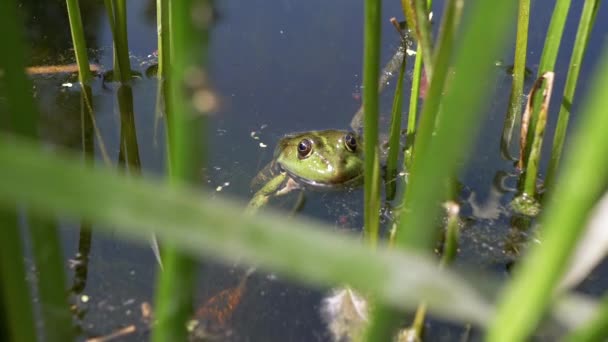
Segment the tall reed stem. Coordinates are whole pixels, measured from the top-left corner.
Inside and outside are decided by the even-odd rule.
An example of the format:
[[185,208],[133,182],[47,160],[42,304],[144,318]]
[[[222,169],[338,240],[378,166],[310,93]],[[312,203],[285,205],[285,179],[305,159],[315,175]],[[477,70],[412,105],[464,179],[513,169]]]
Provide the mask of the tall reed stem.
[[[208,85],[208,74],[204,68],[210,27],[212,18],[212,2],[205,0],[169,1],[169,11],[171,18],[171,56],[170,75],[168,85],[169,102],[167,102],[169,171],[169,182],[176,187],[197,181],[206,157],[201,138],[205,123],[204,116],[208,110],[213,97]],[[188,340],[185,324],[191,313],[194,289],[196,264],[190,256],[181,252],[171,244],[166,244],[163,253],[164,270],[159,276],[156,297],[157,301],[158,325],[153,334],[153,341],[179,341]]]
[[406,65],[407,54],[404,53],[399,73],[394,95],[389,136],[389,149],[386,164],[386,196],[387,200],[391,200],[394,198],[396,191],[398,168],[398,160],[401,149],[400,143],[401,131],[403,89],[403,81]]
[[501,143],[502,149],[507,155],[506,157],[511,158],[509,150],[514,125],[516,118],[522,107],[523,88],[525,77],[528,33],[530,6],[530,0],[520,0],[519,4],[515,53],[513,72],[513,79],[512,83],[508,110],[504,125]]
[[573,102],[581,64],[585,53],[590,33],[593,26],[600,2],[597,0],[586,0],[582,12],[577,32],[570,63],[568,74],[565,85],[564,94],[560,108],[556,129],[554,136],[552,150],[545,185],[547,189],[551,188],[554,182],[561,157],[564,142],[568,125],[571,107]]
[[380,56],[380,34],[381,0],[365,0],[364,58],[363,69],[364,87],[363,101],[364,109],[364,141],[365,157],[364,177],[365,181],[364,200],[364,226],[366,238],[373,247],[377,244],[379,224],[380,194],[380,171],[378,145],[378,112],[379,104],[378,87]]
[[86,44],[78,0],[66,0],[68,14],[72,39],[75,51],[76,60],[78,65],[79,73],[79,80],[82,85],[88,85],[92,77],[89,66],[89,60],[88,60]]
[[[537,77],[541,77],[545,72],[554,70],[564,29],[570,6],[571,0],[556,0],[555,6],[545,40]],[[527,140],[532,142],[534,133],[536,131],[536,121],[538,117],[535,113],[540,109],[536,105],[533,110],[534,112],[531,118],[529,125]],[[528,159],[528,155],[530,151],[531,144],[529,144],[529,148],[525,152],[524,159]],[[534,103],[538,103],[541,101],[537,101]]]

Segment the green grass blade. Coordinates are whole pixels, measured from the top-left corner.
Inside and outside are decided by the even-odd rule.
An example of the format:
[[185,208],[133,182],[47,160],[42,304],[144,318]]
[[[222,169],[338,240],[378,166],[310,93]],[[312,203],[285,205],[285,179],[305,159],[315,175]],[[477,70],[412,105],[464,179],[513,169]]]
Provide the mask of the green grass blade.
[[8,112],[8,117],[11,131],[17,134],[32,137],[36,136],[36,123],[38,118],[36,104],[31,100],[32,89],[32,85],[25,75],[25,54],[24,35],[21,28],[21,18],[16,9],[14,1],[7,0],[0,2],[0,32],[2,32],[0,40],[4,46],[10,47],[10,53],[0,53],[0,69],[3,74],[0,78],[0,82],[5,83],[4,88]]
[[582,12],[577,32],[569,68],[568,74],[565,85],[564,94],[561,105],[556,128],[554,135],[552,150],[545,183],[545,188],[550,188],[554,182],[559,164],[560,160],[569,120],[571,106],[573,102],[580,69],[587,45],[590,33],[593,26],[599,5],[599,0],[586,0]]
[[18,226],[16,208],[6,203],[3,208],[0,208],[0,222],[2,222],[2,227],[0,230],[0,241],[2,241],[2,246],[0,249],[0,270],[1,282],[0,287],[3,306],[0,310],[3,310],[7,322],[8,334],[12,341],[17,341],[32,342],[37,341],[33,315],[32,302],[30,295],[30,285],[27,283],[26,278],[22,240]]
[[[608,118],[605,114],[605,109],[608,105],[608,99],[604,93],[608,86],[608,66],[607,59],[602,59],[603,63],[597,73],[591,88],[591,95],[584,109],[578,129],[573,137],[571,146],[560,180],[560,186],[552,189],[551,197],[541,219],[544,239],[542,244],[534,245],[517,272],[517,276],[503,294],[498,314],[488,334],[488,339],[492,341],[513,341],[522,340],[531,333],[544,312],[552,297],[553,289],[557,284],[585,224],[589,211],[606,187],[606,178],[597,176],[608,174],[608,156],[603,149],[593,149],[588,146],[608,146],[608,137],[605,133],[608,129]],[[605,50],[604,58],[608,57]],[[530,279],[535,279],[531,284]]]
[[404,54],[399,72],[397,83],[393,100],[389,138],[389,149],[386,164],[386,196],[387,200],[391,200],[394,198],[396,191],[398,168],[398,160],[401,149],[400,143],[401,133],[402,107],[403,93],[403,81],[406,65],[407,54]]
[[435,71],[434,68],[433,57],[434,53],[433,49],[431,25],[429,17],[429,7],[427,7],[427,0],[414,0],[416,20],[416,31],[418,34],[418,43],[422,45],[422,53],[424,64],[425,73],[429,80],[431,80]]
[[[267,211],[254,217],[244,214],[240,203],[194,191],[188,185],[180,186],[134,177],[128,178],[107,167],[89,168],[79,159],[69,159],[59,154],[50,154],[21,139],[0,137],[0,164],[12,166],[0,169],[0,207],[10,207],[13,202],[22,203],[42,214],[54,216],[58,214],[67,219],[83,219],[98,224],[97,229],[125,239],[135,239],[146,244],[151,234],[155,234],[164,241],[178,247],[183,251],[202,257],[210,257],[227,262],[244,262],[306,284],[328,286],[347,283],[385,303],[393,303],[400,309],[414,309],[420,300],[428,302],[431,314],[456,321],[470,322],[484,326],[493,315],[491,305],[470,285],[481,281],[489,286],[497,282],[491,275],[477,272],[466,280],[451,270],[438,270],[435,258],[408,251],[390,250],[381,244],[374,252],[356,237],[332,233],[332,228],[309,220],[293,220],[286,223],[284,214]],[[581,307],[576,308],[570,301],[568,312],[580,312]]]
[[520,113],[522,106],[523,88],[525,76],[527,49],[529,17],[530,9],[530,0],[520,0],[518,10],[517,31],[513,72],[513,79],[512,83],[508,109],[504,125],[501,143],[502,150],[506,157],[511,158],[509,148],[516,117]]
[[570,0],[556,0],[555,6],[547,33],[538,71],[538,77],[542,76],[543,73],[547,71],[554,71],[554,69],[563,33],[571,2]]
[[[539,80],[543,80],[544,86],[539,86],[538,90],[542,90],[542,103],[539,109],[536,113],[537,117],[534,121],[536,121],[535,130],[533,133],[533,140],[529,141],[530,146],[528,158],[525,164],[524,196],[533,199],[536,194],[536,185],[543,141],[549,108],[550,101],[552,93],[554,78],[554,72],[546,72]],[[532,91],[529,97],[531,98],[538,99]],[[534,104],[531,108],[535,108]]]
[[59,156],[46,154],[22,141],[0,137],[0,163],[10,163],[11,168],[0,168],[0,205],[16,201],[24,203],[42,213],[59,213],[68,219],[81,217],[98,224],[97,228],[128,238],[147,242],[151,233],[156,233],[160,239],[194,255],[209,256],[228,262],[244,262],[257,265],[266,270],[272,270],[305,284],[332,285],[347,283],[385,302],[395,303],[402,308],[414,308],[419,299],[425,299],[439,317],[483,323],[491,316],[491,309],[483,298],[462,278],[449,270],[438,271],[435,259],[406,252],[389,251],[380,245],[375,252],[362,244],[358,238],[332,233],[330,227],[308,220],[295,220],[285,223],[283,214],[261,213],[253,217],[244,213],[240,204],[205,193],[194,192],[186,186],[170,185],[138,178],[127,178],[106,167],[88,168],[79,160],[68,160]]
[[441,32],[438,42],[437,54],[434,63],[435,75],[433,79],[427,78],[430,84],[422,111],[420,125],[416,139],[414,153],[424,155],[426,147],[429,143],[435,130],[438,115],[443,92],[445,91],[445,84],[448,74],[449,63],[451,58],[456,31],[462,9],[462,1],[453,0],[446,2],[445,12],[442,19]]
[[47,341],[73,341],[72,317],[68,308],[66,287],[62,253],[60,247],[59,234],[56,223],[49,218],[42,218],[30,213],[28,222],[32,244],[33,253],[37,268],[37,285],[40,301],[41,315],[43,319],[45,336]]
[[128,83],[131,77],[131,69],[129,57],[128,35],[127,24],[127,11],[126,0],[115,0],[115,7],[114,5],[115,14],[116,36],[114,36],[117,59],[120,66],[119,71],[119,76],[121,83]]
[[365,0],[364,56],[363,77],[365,91],[363,95],[364,113],[364,141],[365,157],[364,176],[365,181],[364,192],[364,224],[365,236],[372,246],[376,245],[378,237],[380,200],[380,172],[378,144],[378,128],[379,106],[378,85],[380,58],[380,34],[381,0]]
[[85,39],[79,5],[79,0],[66,0],[68,16],[74,49],[79,71],[79,81],[84,85],[88,85],[92,77],[90,70]]
[[420,88],[422,68],[422,59],[420,46],[417,47],[412,77],[412,82],[409,106],[406,133],[406,142],[407,146],[404,158],[404,168],[408,173],[413,159],[413,145],[416,132],[418,105],[418,100],[420,96]]
[[131,175],[137,176],[141,174],[141,164],[135,124],[135,117],[133,101],[133,95],[131,87],[123,84],[118,88],[117,95],[121,120],[120,131],[120,154],[124,159]]
[[[508,33],[509,24],[516,5],[509,1],[492,2],[482,1],[471,4],[469,21],[463,31],[463,38],[455,53],[455,74],[442,100],[443,113],[435,130],[435,135],[430,138],[435,123],[421,124],[414,148],[415,157],[405,198],[406,207],[397,232],[397,240],[400,245],[430,251],[437,235],[437,230],[431,218],[437,217],[440,209],[439,202],[445,198],[448,189],[445,185],[445,180],[457,173],[458,166],[464,158],[475,137],[483,101],[489,89],[483,79],[490,81],[493,75],[493,58],[501,49]],[[438,86],[431,81],[431,88]],[[442,74],[436,70],[435,76]],[[426,120],[423,113],[422,121]],[[425,140],[424,135],[429,135]]]
[[564,340],[568,342],[589,341],[605,341],[608,337],[608,296],[604,295],[599,308],[595,313],[595,317],[589,322],[568,334]]
[[[556,0],[555,6],[547,33],[538,71],[537,78],[541,77],[546,71],[554,71],[555,66],[563,33],[569,10],[571,1],[569,0]],[[538,106],[535,106],[531,120],[530,120],[527,140],[531,142],[536,131],[536,123]],[[530,152],[531,144],[528,144],[528,147],[525,151],[524,160],[527,160]],[[535,103],[541,103],[537,99]]]
[[[38,290],[41,306],[42,322],[45,327],[46,338],[50,340],[72,340],[71,317],[68,310],[63,265],[57,231],[47,226],[48,222],[36,219],[31,216],[29,226],[34,256],[38,272]],[[3,80],[11,86],[5,86],[9,113],[14,132],[32,138],[37,138],[37,125],[38,111],[31,95],[31,85],[24,72],[25,49],[22,41],[17,12],[13,1],[4,1],[0,6],[0,11],[5,17],[0,20],[0,31],[5,32],[4,43],[10,45],[12,50],[10,54],[3,54],[0,58],[0,68],[5,74]],[[25,273],[23,269],[23,253],[20,247],[22,239],[18,231],[14,209],[12,202],[6,213],[8,226],[2,240],[6,243],[1,249],[8,250],[1,256],[2,272],[10,272],[15,274],[4,274],[2,278],[5,283],[5,299],[8,303],[10,319],[24,320],[22,324],[14,321],[11,327],[13,337],[21,337],[28,341],[35,334],[31,315],[32,305],[27,289],[29,285],[25,283]],[[24,307],[17,309],[16,304]]]
[[[194,0],[192,1],[170,1],[168,7],[171,18],[171,51],[163,51],[164,55],[170,54],[171,60],[168,81],[168,90],[169,100],[167,104],[169,163],[169,182],[175,186],[186,183],[193,183],[197,181],[206,158],[200,135],[204,129],[204,118],[209,104],[200,104],[197,97],[210,95],[206,71],[204,67],[209,36],[208,32],[212,16],[212,2]],[[186,322],[191,316],[195,279],[196,263],[191,257],[168,243],[162,253],[165,271],[161,273],[158,282],[159,286],[156,295],[159,324],[154,332],[153,341],[187,340]]]
[[433,75],[433,63],[432,36],[430,30],[430,23],[428,15],[428,10],[431,6],[431,1],[419,0],[401,0],[403,12],[408,26],[415,34],[417,42],[421,55],[426,76],[430,80]]

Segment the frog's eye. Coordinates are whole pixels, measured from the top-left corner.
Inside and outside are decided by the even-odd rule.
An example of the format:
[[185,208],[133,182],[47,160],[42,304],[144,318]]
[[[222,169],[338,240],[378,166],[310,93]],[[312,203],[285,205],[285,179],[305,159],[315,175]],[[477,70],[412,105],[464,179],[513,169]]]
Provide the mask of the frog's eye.
[[298,156],[301,160],[302,159],[309,157],[312,151],[312,141],[309,139],[304,139],[299,142],[297,149],[298,147]]
[[357,142],[355,137],[351,134],[346,134],[344,137],[344,143],[347,150],[351,152],[355,152],[357,148]]

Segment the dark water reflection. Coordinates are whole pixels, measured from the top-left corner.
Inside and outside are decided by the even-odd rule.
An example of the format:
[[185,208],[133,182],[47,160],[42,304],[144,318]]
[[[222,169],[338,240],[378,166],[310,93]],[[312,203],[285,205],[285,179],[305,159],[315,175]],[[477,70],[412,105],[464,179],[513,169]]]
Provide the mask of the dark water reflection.
[[[212,33],[210,71],[221,105],[211,120],[206,139],[210,154],[209,167],[199,186],[246,199],[250,196],[249,181],[271,157],[274,144],[284,133],[314,129],[345,128],[359,105],[362,51],[362,2],[341,1],[299,1],[285,0],[270,2],[217,1],[219,19]],[[536,238],[534,222],[513,215],[508,209],[515,184],[513,163],[500,157],[500,136],[510,88],[510,77],[500,68],[496,68],[495,95],[487,101],[489,105],[475,149],[461,176],[464,226],[458,263],[473,264],[508,277],[508,269],[523,247],[523,242]],[[133,323],[143,330],[129,336],[129,341],[149,338],[141,317],[140,303],[152,301],[157,266],[149,246],[119,241],[111,235],[99,235],[93,228],[86,288],[81,284],[75,301],[80,310],[82,337],[103,335]],[[318,313],[323,292],[301,287],[269,274],[253,274],[227,329],[232,332],[223,339],[243,341],[324,341],[329,339]],[[76,86],[69,87],[68,82],[76,82],[73,76],[38,76],[34,79],[36,95],[42,112],[40,133],[51,144],[82,151],[83,116],[81,112],[81,95]],[[31,65],[74,63],[64,1],[23,1],[32,53]],[[132,83],[133,117],[142,173],[158,176],[164,175],[164,130],[155,113],[156,80],[143,77]],[[89,140],[95,137],[95,164],[104,164],[103,150],[113,165],[119,164],[121,145],[121,118],[115,84],[103,84],[98,77],[91,86],[95,125],[84,130]],[[332,224],[339,231],[361,226],[361,190],[348,193],[311,193],[302,214],[318,217]],[[129,40],[133,68],[143,73],[153,59],[156,48],[156,27],[153,1],[131,2],[129,6]],[[111,36],[102,2],[81,3],[92,60],[107,70],[112,66]],[[238,283],[244,270],[218,265],[207,265],[200,275],[196,307],[200,306],[215,294]],[[533,1],[528,60],[529,66],[535,73],[551,12],[549,2]],[[596,63],[607,25],[599,19],[608,16],[606,5],[600,10],[581,72],[579,94],[586,94],[586,82]],[[402,15],[398,2],[386,2],[383,11],[383,61],[391,56],[399,43],[387,18]],[[431,340],[457,340],[462,336],[463,328],[431,320],[427,334]],[[78,247],[78,222],[63,222],[64,255],[73,260]],[[592,294],[602,293],[608,283],[608,266],[602,265],[581,288]],[[571,50],[582,2],[574,2],[563,40],[563,51]],[[555,94],[562,94],[569,56],[561,53],[557,65]],[[553,132],[560,96],[554,96],[548,131]],[[383,96],[381,113],[389,113],[393,90],[389,87]],[[495,58],[510,63],[511,51]],[[574,121],[580,101],[573,103]],[[473,330],[472,339],[480,339],[479,333]],[[442,8],[439,0],[434,8]],[[547,160],[542,161],[543,172]]]

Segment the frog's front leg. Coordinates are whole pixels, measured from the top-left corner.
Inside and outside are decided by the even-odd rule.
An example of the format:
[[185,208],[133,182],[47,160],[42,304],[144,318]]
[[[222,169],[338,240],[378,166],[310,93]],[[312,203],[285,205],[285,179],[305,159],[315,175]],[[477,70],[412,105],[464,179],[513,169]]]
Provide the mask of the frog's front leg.
[[283,171],[276,176],[268,181],[259,191],[257,191],[249,202],[246,209],[246,213],[255,213],[260,208],[266,205],[271,197],[281,196],[301,187],[296,182]]

